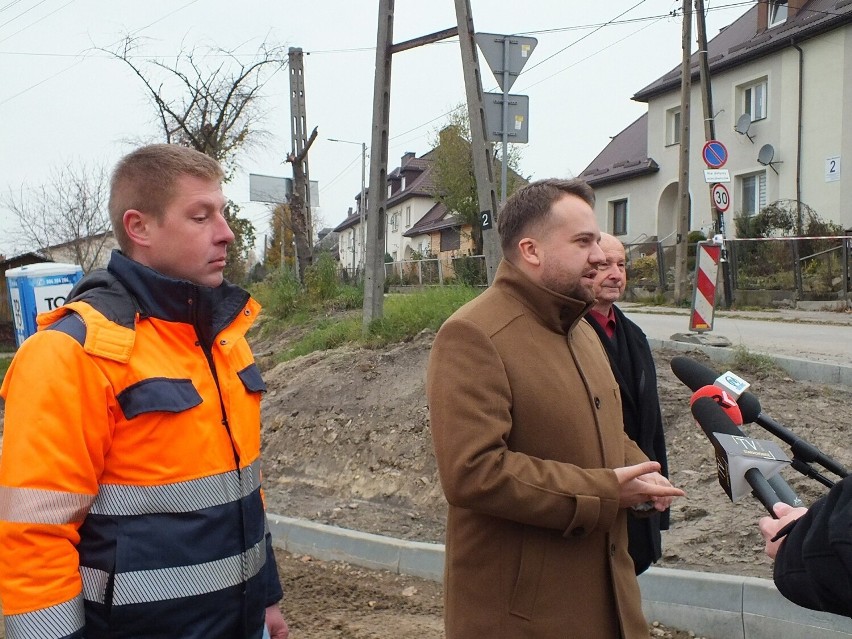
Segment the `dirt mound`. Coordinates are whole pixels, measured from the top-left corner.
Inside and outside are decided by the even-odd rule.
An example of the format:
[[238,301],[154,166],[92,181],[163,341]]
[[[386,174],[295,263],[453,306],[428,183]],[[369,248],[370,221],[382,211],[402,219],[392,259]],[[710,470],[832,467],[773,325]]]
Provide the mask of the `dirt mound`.
[[[345,348],[309,355],[263,371],[269,390],[263,402],[264,469],[270,511],[399,538],[442,542],[446,507],[438,481],[430,437],[424,386],[426,366],[434,334],[426,331],[409,342],[381,350]],[[664,558],[659,565],[770,578],[772,565],[764,556],[755,521],[764,514],[759,503],[750,496],[733,505],[717,483],[712,448],[694,421],[689,410],[690,391],[670,373],[669,363],[674,351],[655,351],[672,481],[688,493],[673,506],[671,530],[663,534]],[[776,369],[758,378],[749,375],[765,412],[848,466],[852,460],[848,446],[848,418],[852,389],[795,381]],[[783,474],[807,504],[825,492],[825,487],[786,468]],[[747,432],[757,438],[774,439],[759,427],[750,424]],[[711,365],[702,352],[688,354]]]

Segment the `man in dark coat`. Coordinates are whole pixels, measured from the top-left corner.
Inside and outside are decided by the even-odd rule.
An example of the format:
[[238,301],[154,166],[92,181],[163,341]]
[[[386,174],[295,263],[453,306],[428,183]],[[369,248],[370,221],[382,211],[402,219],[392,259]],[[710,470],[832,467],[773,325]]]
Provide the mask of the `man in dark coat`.
[[795,603],[808,608],[852,617],[852,507],[852,475],[836,484],[826,496],[818,500],[809,508],[795,508],[783,503],[774,504],[774,511],[778,518],[764,517],[759,522],[760,531],[766,543],[766,555],[775,559],[774,580],[781,594]]
[[[599,336],[608,356],[621,396],[625,432],[640,448],[650,460],[659,462],[662,475],[668,476],[665,441],[657,387],[655,364],[644,332],[614,304],[623,295],[626,285],[626,258],[624,246],[616,237],[602,232],[600,246],[606,257],[606,263],[599,266],[594,285],[596,301],[587,319]],[[659,512],[654,510],[644,513],[633,510],[628,512],[628,551],[633,560],[636,574],[640,574],[661,557],[661,531],[669,528],[669,511]]]

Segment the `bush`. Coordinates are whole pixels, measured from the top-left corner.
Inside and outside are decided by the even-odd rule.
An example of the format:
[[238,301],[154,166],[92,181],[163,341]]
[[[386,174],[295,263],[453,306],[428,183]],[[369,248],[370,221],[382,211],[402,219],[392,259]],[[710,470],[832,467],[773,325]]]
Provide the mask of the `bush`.
[[306,290],[310,298],[316,301],[324,301],[329,300],[336,296],[339,286],[339,281],[338,266],[336,262],[328,252],[320,253],[314,264],[307,268],[305,274],[305,284]]
[[269,314],[277,318],[287,318],[295,314],[302,304],[302,295],[301,286],[294,274],[288,270],[277,269],[262,282],[252,286],[250,290],[253,295]]
[[484,259],[466,256],[458,258],[453,261],[453,268],[457,282],[465,286],[484,286],[487,282],[485,271],[485,264]]
[[647,280],[658,281],[658,271],[657,256],[655,252],[654,254],[648,255],[631,260],[628,271],[628,281],[637,284],[643,280]]

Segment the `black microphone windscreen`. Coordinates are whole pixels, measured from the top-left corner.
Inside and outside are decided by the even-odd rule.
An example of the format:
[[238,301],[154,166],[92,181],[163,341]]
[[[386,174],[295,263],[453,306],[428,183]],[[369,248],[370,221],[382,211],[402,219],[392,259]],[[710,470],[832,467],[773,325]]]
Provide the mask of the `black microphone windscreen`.
[[718,433],[744,437],[745,433],[740,429],[734,423],[725,412],[725,410],[710,397],[699,397],[693,402],[691,407],[692,413],[704,433],[712,440],[712,433]]
[[762,411],[760,403],[756,396],[750,392],[746,391],[736,400],[740,408],[744,423],[749,423],[756,422]]
[[[714,439],[712,433],[727,434],[733,436],[747,437],[745,433],[733,422],[722,407],[709,397],[699,397],[692,404],[691,408],[693,415],[705,434],[712,443]],[[779,475],[775,475],[767,481],[770,487],[779,500],[795,507],[802,505],[802,501],[785,480]],[[771,504],[768,511],[772,513]]]
[[672,371],[678,379],[693,391],[696,391],[702,387],[714,385],[715,380],[719,377],[717,372],[691,358],[684,356],[674,356],[670,363]]

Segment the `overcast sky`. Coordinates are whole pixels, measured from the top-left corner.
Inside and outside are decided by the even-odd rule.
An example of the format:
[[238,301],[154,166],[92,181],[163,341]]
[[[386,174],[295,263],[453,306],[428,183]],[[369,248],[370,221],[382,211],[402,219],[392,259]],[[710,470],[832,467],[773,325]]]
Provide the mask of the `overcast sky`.
[[[311,179],[319,181],[320,197],[316,228],[340,224],[361,188],[360,142],[370,142],[378,1],[374,0],[243,0],[237,4],[230,0],[0,0],[0,191],[39,186],[64,165],[102,163],[109,167],[141,141],[160,141],[155,112],[141,82],[123,64],[95,49],[113,47],[128,33],[143,39],[138,59],[173,59],[183,49],[210,47],[235,50],[249,60],[261,42],[303,48],[308,131],[317,125],[320,134],[310,153]],[[558,0],[471,0],[475,29],[482,32],[533,36],[539,43],[511,92],[530,96],[529,144],[522,146],[521,172],[534,178],[578,175],[614,136],[643,113],[646,106],[629,99],[637,91],[679,64],[682,22],[670,12],[680,10],[682,2],[669,0],[613,0],[605,3]],[[391,96],[389,171],[405,152],[426,153],[450,111],[464,100],[458,40],[452,40],[394,54]],[[242,170],[225,191],[235,202],[247,204],[244,210],[261,236],[268,231],[269,212],[264,205],[248,204],[248,173],[290,177],[290,167],[282,161],[290,147],[289,78],[285,68],[265,86],[267,117],[263,125],[272,135],[267,146],[240,157]],[[398,42],[456,26],[453,0],[396,0],[393,41]],[[709,37],[746,11],[753,2],[705,0]],[[0,251],[8,255],[32,248],[11,241],[12,215],[0,205]],[[485,91],[498,88],[480,54]],[[347,139],[357,144],[330,143],[327,138]]]

